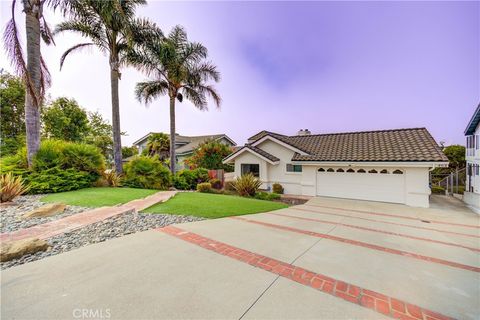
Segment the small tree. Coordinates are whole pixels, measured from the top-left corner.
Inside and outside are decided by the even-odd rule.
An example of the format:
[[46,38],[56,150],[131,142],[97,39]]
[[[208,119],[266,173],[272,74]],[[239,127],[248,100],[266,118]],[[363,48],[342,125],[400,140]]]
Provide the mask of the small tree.
[[194,150],[193,155],[185,160],[186,165],[193,169],[197,168],[216,169],[224,169],[227,171],[231,171],[231,166],[223,164],[222,160],[230,154],[232,153],[232,148],[229,146],[220,142],[213,140],[209,140],[199,145],[197,149]]
[[94,145],[101,150],[102,153],[109,163],[113,160],[113,146],[112,129],[112,125],[97,111],[95,112],[89,112],[88,114],[89,128],[87,137],[85,139],[86,143]]
[[443,151],[446,156],[448,157],[449,161],[449,165],[451,168],[458,169],[463,168],[466,166],[465,153],[466,151],[464,146],[460,145],[451,145],[446,147],[445,147]]
[[86,111],[81,107],[78,104],[75,100],[62,97],[52,102],[49,106],[46,107],[42,113],[42,117],[44,133],[48,138],[79,142],[84,140],[88,133],[89,125]]
[[7,73],[2,73],[0,72],[0,136],[1,150],[0,152],[2,155],[13,154],[21,147],[25,145],[25,87],[21,78]]
[[148,139],[146,149],[144,150],[144,154],[150,156],[158,156],[159,160],[163,162],[168,158],[170,150],[170,143],[168,135],[161,133],[152,133]]
[[138,154],[138,149],[134,146],[130,146],[132,147],[122,147],[122,155],[123,159],[133,156]]

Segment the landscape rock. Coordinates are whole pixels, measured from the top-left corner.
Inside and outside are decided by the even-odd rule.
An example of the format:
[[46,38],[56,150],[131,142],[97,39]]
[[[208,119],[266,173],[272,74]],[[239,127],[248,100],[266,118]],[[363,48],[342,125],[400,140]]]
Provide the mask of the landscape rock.
[[15,241],[7,241],[2,243],[0,249],[0,261],[4,262],[19,258],[23,256],[28,254],[32,254],[36,253],[40,251],[45,251],[49,248],[49,244],[46,241],[35,238],[29,238]]
[[23,215],[23,218],[28,219],[28,218],[41,217],[48,217],[62,213],[66,209],[66,205],[62,203],[54,203],[50,204],[47,204],[43,206],[28,212]]

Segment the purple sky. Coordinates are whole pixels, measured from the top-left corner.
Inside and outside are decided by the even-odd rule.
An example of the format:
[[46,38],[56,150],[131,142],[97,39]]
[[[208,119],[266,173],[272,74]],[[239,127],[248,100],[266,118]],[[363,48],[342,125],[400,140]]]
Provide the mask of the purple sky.
[[[176,2],[150,1],[139,13],[157,22],[166,34],[174,24],[185,25],[190,39],[204,43],[209,49],[210,57],[218,66],[223,78],[217,87],[223,98],[222,110],[198,111],[189,103],[177,104],[177,132],[186,135],[225,133],[242,145],[249,136],[264,129],[293,135],[301,128],[308,128],[314,133],[321,133],[426,126],[438,141],[463,144],[463,131],[480,99],[480,2]],[[62,71],[57,70],[59,58],[66,48],[80,41],[76,36],[66,35],[57,37],[57,46],[43,49],[53,77],[53,85],[49,92],[52,98],[64,95],[75,98],[86,109],[99,111],[110,119],[110,95],[108,63],[106,57],[94,50],[83,52],[69,57]],[[133,90],[135,83],[146,77],[130,68],[124,70],[120,86],[122,130],[129,134],[123,140],[126,146],[150,131],[169,131],[168,102],[164,97],[146,107],[135,100]],[[1,26],[6,24],[9,2],[0,2]],[[62,19],[47,13],[50,23],[54,24]],[[0,67],[8,67],[2,51]]]

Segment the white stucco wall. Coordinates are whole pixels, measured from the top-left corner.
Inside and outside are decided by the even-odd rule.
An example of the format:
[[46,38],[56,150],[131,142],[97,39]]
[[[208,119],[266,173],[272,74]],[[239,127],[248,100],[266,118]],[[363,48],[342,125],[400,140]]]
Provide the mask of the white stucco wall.
[[298,195],[302,194],[301,184],[303,172],[302,173],[286,172],[286,165],[290,162],[295,152],[274,142],[267,140],[257,146],[263,150],[275,156],[280,159],[278,164],[274,165],[267,163],[267,169],[268,171],[267,180],[264,181],[270,189],[273,183],[279,183],[283,186],[285,194],[293,194]]

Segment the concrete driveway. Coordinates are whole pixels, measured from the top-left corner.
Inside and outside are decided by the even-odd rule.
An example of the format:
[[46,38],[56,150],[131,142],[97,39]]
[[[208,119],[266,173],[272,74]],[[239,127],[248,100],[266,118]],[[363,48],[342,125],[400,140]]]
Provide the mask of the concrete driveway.
[[480,274],[479,219],[476,214],[450,206],[446,208],[416,209],[400,205],[326,198],[316,198],[303,205],[268,213],[183,224],[136,234],[90,246],[6,270],[1,275],[1,319],[200,319],[381,319],[390,318],[430,320],[451,318],[478,319],[480,312]]

